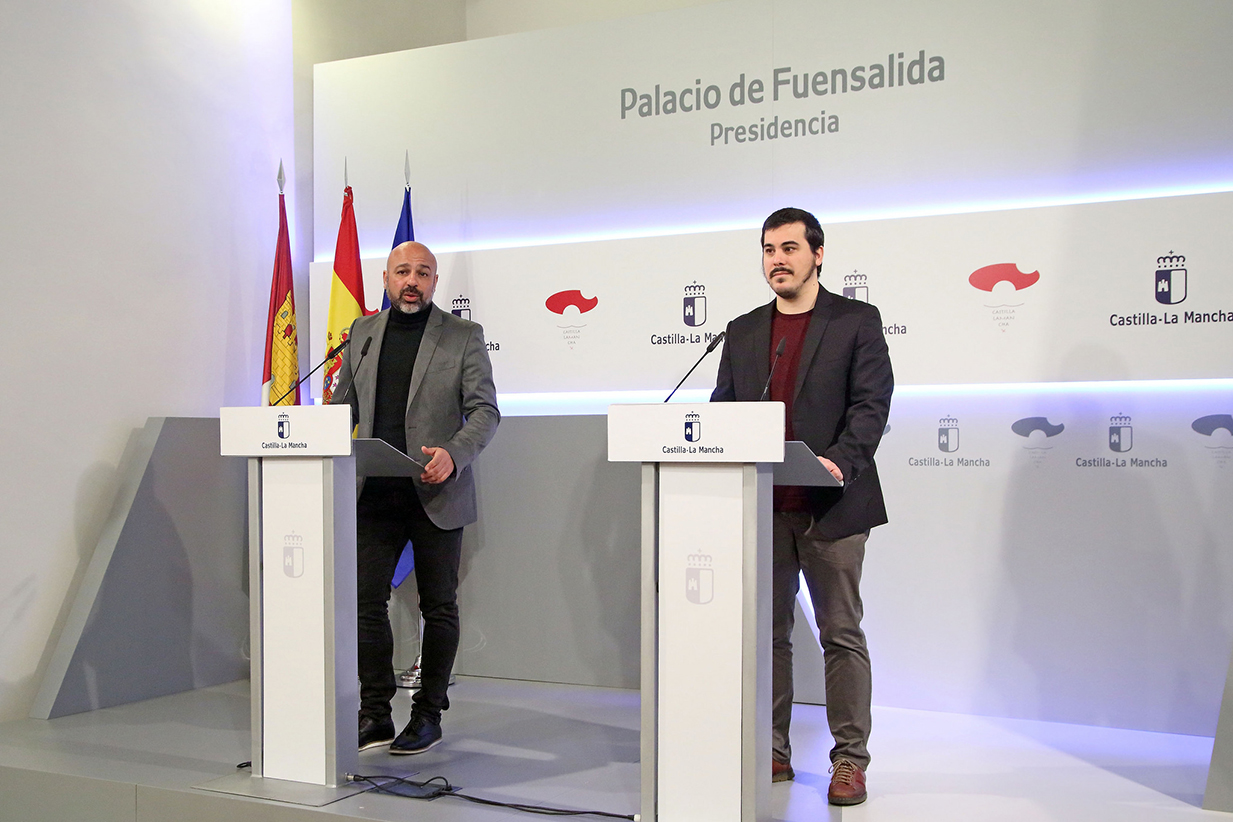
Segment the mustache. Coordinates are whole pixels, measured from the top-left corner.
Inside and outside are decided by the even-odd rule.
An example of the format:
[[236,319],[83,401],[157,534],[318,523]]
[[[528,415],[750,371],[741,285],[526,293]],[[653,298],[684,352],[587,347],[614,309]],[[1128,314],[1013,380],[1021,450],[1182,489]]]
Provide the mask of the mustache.
[[791,270],[785,267],[776,267],[770,272],[770,276],[773,276],[778,273],[782,273],[791,274],[792,272]]
[[423,294],[416,286],[406,285],[400,293],[400,297],[402,295],[414,294],[418,297],[422,298]]

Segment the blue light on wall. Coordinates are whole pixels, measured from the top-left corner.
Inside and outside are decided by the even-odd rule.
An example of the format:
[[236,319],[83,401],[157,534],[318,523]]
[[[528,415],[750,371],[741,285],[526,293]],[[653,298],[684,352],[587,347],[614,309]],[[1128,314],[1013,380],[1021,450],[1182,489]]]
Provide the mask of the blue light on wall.
[[[1195,379],[1191,380],[1054,382],[1030,383],[929,385],[900,385],[894,390],[897,396],[923,397],[1028,395],[1032,396],[1053,395],[1087,396],[1106,393],[1170,393],[1179,394],[1197,391],[1230,391],[1230,406],[1233,407],[1233,379]],[[666,389],[645,391],[526,393],[498,394],[498,402],[503,416],[603,415],[607,413],[608,405],[622,403],[659,403],[668,394]],[[696,403],[709,401],[711,388],[698,389],[682,389],[673,397],[672,402]]]
[[[920,205],[853,212],[818,212],[817,216],[824,226],[856,222],[981,213],[1050,207],[1094,204],[1233,192],[1233,180],[1199,185],[1169,186],[1074,195],[932,205]],[[761,223],[759,219],[752,221],[736,221],[651,228],[644,227],[627,229],[615,228],[557,236],[544,236],[505,238],[433,247],[437,253],[451,253],[558,245],[566,244],[700,234],[760,228]],[[364,249],[363,258],[383,258],[389,254],[388,248]],[[316,262],[332,262],[332,255],[317,256]]]

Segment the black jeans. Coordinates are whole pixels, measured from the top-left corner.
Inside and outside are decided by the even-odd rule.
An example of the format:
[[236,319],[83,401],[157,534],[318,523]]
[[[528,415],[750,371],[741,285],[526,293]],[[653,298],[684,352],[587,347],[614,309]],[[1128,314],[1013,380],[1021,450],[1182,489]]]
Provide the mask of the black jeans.
[[456,596],[463,529],[443,530],[434,525],[425,514],[410,480],[375,478],[367,481],[357,507],[358,667],[362,715],[380,720],[391,715],[390,702],[397,690],[393,668],[393,639],[388,613],[391,585],[399,556],[408,539],[412,544],[420,610],[425,623],[421,646],[421,688],[413,697],[413,710],[440,722],[441,712],[449,707],[447,687],[459,643],[460,627]]

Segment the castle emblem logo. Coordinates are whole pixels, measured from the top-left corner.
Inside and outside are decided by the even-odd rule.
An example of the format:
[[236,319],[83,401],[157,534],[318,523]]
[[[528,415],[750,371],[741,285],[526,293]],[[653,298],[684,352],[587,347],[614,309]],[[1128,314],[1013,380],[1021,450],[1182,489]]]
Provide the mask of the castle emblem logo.
[[852,274],[845,275],[843,279],[842,296],[868,303],[869,301],[868,276],[858,273],[854,270]]
[[705,287],[695,281],[690,285],[686,286],[684,290],[683,309],[683,322],[690,327],[697,327],[705,324],[707,317]]
[[714,579],[711,555],[699,554],[688,554],[686,572],[686,597],[689,602],[698,605],[707,605],[713,600],[714,590]]
[[286,412],[278,414],[277,421],[277,436],[281,439],[288,439],[291,433],[290,418]]
[[283,569],[286,576],[296,578],[302,576],[304,569],[304,556],[303,537],[294,533],[284,536],[283,557]]
[[1185,301],[1187,294],[1187,271],[1185,267],[1186,259],[1184,255],[1174,255],[1171,250],[1167,255],[1158,257],[1155,275],[1155,298],[1157,302],[1167,305],[1175,305]]
[[471,320],[470,299],[462,295],[460,295],[452,300],[451,314],[466,320]]
[[1133,446],[1133,430],[1131,426],[1131,417],[1123,415],[1114,415],[1110,420],[1108,435],[1108,444],[1111,451],[1118,453],[1124,453],[1130,451]]
[[701,438],[701,429],[700,414],[693,412],[685,414],[684,432],[685,438],[688,442],[698,442]]
[[939,420],[938,437],[938,447],[941,452],[948,453],[952,453],[958,450],[959,446],[959,437],[958,420],[953,417],[944,417]]

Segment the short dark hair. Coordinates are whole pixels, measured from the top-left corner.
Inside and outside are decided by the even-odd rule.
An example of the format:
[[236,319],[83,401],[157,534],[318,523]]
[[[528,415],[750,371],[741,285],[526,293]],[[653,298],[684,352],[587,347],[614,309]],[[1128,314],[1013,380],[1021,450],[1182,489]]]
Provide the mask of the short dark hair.
[[762,228],[761,244],[765,244],[765,232],[769,230],[796,223],[802,223],[805,228],[805,236],[812,252],[816,253],[818,249],[824,247],[824,232],[817,218],[811,213],[798,208],[787,207],[779,209],[771,214],[764,222]]

